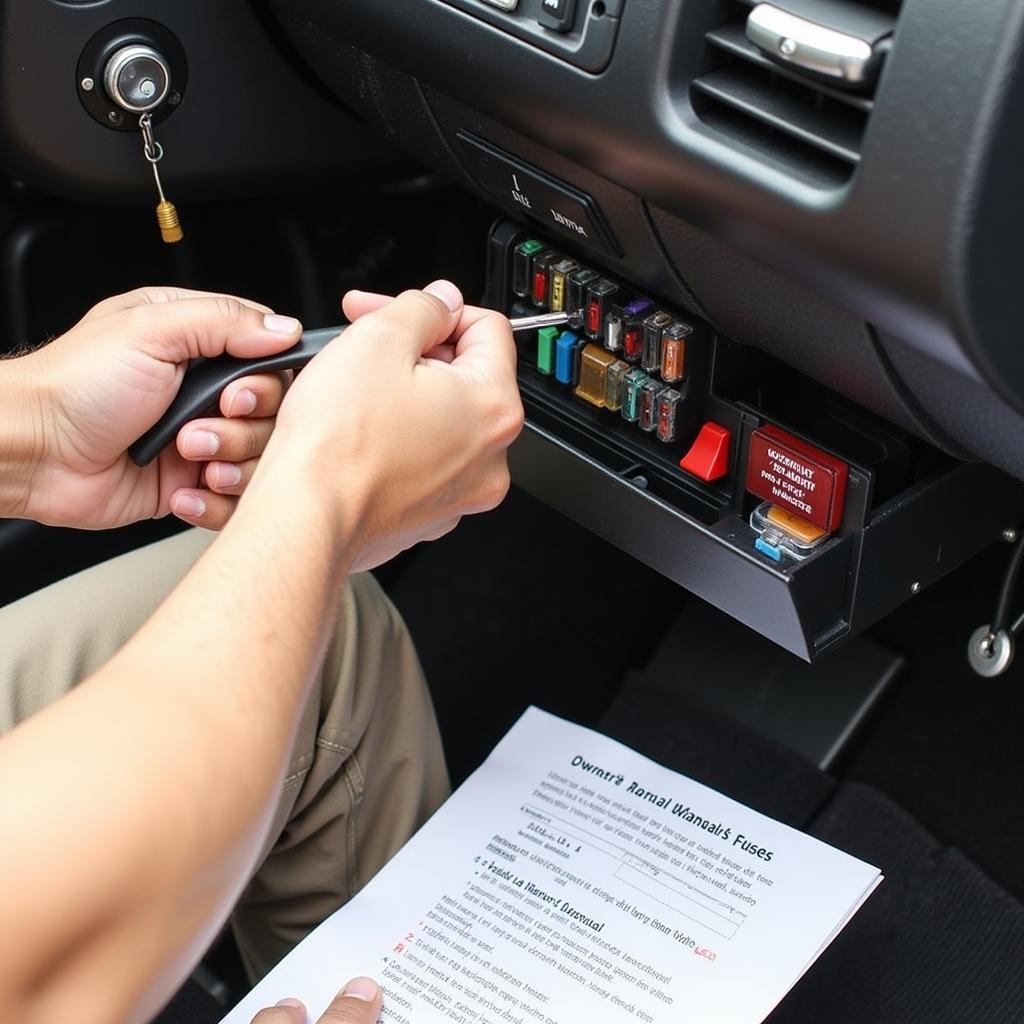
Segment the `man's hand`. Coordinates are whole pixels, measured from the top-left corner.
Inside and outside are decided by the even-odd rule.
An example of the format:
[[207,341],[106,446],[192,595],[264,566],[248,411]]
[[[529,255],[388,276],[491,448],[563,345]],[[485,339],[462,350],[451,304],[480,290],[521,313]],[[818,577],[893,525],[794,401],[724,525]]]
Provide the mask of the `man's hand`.
[[353,322],[340,340],[326,347],[297,378],[282,405],[274,432],[256,478],[276,482],[256,488],[264,501],[272,501],[271,492],[303,495],[337,511],[339,535],[345,537],[350,571],[373,568],[421,540],[435,539],[452,530],[462,515],[491,509],[503,499],[509,485],[506,451],[523,426],[523,411],[515,381],[515,348],[508,319],[492,310],[464,306],[459,290],[449,282],[439,280],[421,291],[408,291],[396,298],[353,291],[343,301],[344,314]]
[[[382,1005],[381,991],[370,978],[358,978],[349,982],[334,999],[322,1016],[318,1018],[317,1024],[376,1024]],[[302,1003],[292,998],[285,998],[272,1007],[261,1010],[253,1019],[252,1024],[307,1024],[307,1012]]]
[[146,288],[100,302],[71,330],[40,350],[0,364],[0,384],[8,410],[17,409],[25,426],[20,437],[22,471],[9,471],[0,513],[49,523],[97,530],[173,513],[192,524],[218,530],[229,518],[269,438],[284,391],[284,380],[276,375],[251,376],[230,384],[220,398],[220,416],[194,421],[181,428],[175,443],[147,467],[136,467],[125,450],[160,418],[175,396],[190,359],[228,354],[250,358],[285,350],[297,341],[302,327],[294,318],[275,315],[266,307],[234,297],[173,289]]

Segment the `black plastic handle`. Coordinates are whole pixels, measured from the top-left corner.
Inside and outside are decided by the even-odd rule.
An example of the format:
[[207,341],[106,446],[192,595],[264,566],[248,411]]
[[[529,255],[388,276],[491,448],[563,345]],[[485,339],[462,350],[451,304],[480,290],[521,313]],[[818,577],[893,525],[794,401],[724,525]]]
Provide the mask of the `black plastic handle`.
[[292,348],[271,356],[249,359],[224,356],[195,362],[186,372],[177,395],[161,419],[129,448],[129,456],[139,466],[146,466],[172,441],[183,425],[193,419],[216,411],[221,392],[231,382],[254,373],[301,369],[332,340],[342,333],[347,324],[304,332]]

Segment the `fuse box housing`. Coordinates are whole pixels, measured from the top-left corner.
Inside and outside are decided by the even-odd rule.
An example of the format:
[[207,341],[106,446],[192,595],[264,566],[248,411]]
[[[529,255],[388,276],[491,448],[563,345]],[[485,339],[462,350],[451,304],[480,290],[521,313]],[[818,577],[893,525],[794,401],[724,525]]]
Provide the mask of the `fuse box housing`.
[[[514,316],[539,309],[536,290],[525,300],[512,290],[512,253],[523,241],[536,240],[550,256],[541,266],[579,264],[562,283],[568,312],[579,312],[569,330],[558,336],[555,374],[545,370],[550,343],[534,334],[519,336],[519,382],[528,422],[510,457],[514,480],[542,499],[797,655],[811,661],[834,649],[1001,536],[1002,530],[1024,518],[1024,486],[989,465],[960,463],[764,354],[718,335],[697,316],[643,293],[587,256],[513,221],[496,222],[489,237],[486,304]],[[811,517],[786,541],[773,546],[780,517],[767,517],[763,482],[749,489],[752,448],[767,438],[781,464],[776,505],[787,513]],[[816,504],[816,470],[843,485]],[[803,544],[799,538],[823,527],[825,536]],[[704,466],[710,444],[714,466]]]

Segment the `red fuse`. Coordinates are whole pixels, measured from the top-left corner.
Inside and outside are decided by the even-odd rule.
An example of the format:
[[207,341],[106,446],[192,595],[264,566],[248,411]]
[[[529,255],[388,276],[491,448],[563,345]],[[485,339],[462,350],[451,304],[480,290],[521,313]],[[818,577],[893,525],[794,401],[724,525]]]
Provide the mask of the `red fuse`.
[[532,271],[530,297],[533,305],[538,308],[543,309],[547,308],[549,292],[550,270],[551,264],[560,257],[549,249],[534,256],[532,262]]
[[623,332],[623,356],[626,361],[633,363],[639,361],[642,353],[642,332],[640,324],[636,321],[631,320],[626,322]]
[[657,435],[660,440],[666,443],[672,443],[676,437],[677,408],[682,398],[682,394],[674,389],[666,389],[659,395],[657,409]]
[[600,341],[603,331],[605,317],[609,310],[611,298],[618,290],[618,286],[613,282],[606,279],[601,279],[590,284],[587,290],[587,298],[585,328],[587,336],[596,341]]
[[532,294],[534,305],[544,305],[547,298],[548,276],[544,270],[538,270],[534,273]]

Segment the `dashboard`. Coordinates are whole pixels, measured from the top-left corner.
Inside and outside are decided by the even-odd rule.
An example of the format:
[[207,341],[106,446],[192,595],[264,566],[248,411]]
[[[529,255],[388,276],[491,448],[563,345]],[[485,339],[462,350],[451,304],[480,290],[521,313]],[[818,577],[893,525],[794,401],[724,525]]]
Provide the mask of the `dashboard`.
[[[176,154],[178,188],[184,200],[351,180],[390,148],[404,151],[484,198],[504,220],[487,241],[489,300],[509,310],[532,297],[512,284],[515,247],[533,240],[637,296],[651,296],[695,332],[694,418],[673,459],[685,458],[703,423],[729,420],[736,442],[725,481],[659,479],[663,451],[578,408],[545,377],[538,340],[525,352],[523,381],[532,431],[513,457],[518,479],[561,509],[807,659],[830,649],[992,541],[1024,513],[1024,355],[1016,300],[1024,217],[1018,182],[1024,180],[1024,7],[1012,0],[965,6],[944,0],[573,0],[227,0],[206,4],[143,0],[41,0],[0,11],[0,141],[4,171],[48,192],[91,203],[138,203],[146,194],[133,133],[113,130],[82,92],[82,54],[132,18],[170,34],[188,84],[157,126],[164,145]],[[849,514],[830,523],[833,542],[807,559],[772,561],[747,536],[758,495],[745,486],[751,444],[764,427],[783,431],[824,460],[839,453],[851,479]],[[839,62],[836,39],[852,48]]]

